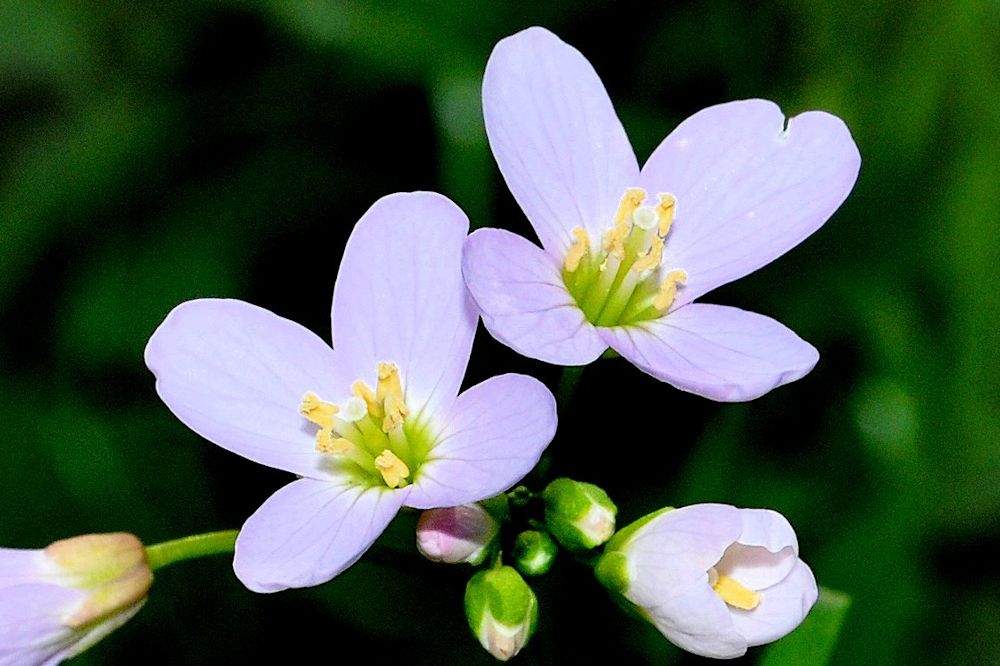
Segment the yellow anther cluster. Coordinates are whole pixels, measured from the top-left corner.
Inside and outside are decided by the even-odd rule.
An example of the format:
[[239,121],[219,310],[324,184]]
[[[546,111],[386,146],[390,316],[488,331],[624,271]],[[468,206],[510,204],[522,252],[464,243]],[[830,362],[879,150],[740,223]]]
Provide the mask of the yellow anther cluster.
[[344,411],[335,404],[322,401],[316,394],[309,392],[303,398],[299,408],[300,414],[320,427],[315,437],[315,450],[326,454],[346,456],[363,468],[380,474],[388,487],[395,488],[405,484],[410,471],[407,465],[388,445],[405,456],[408,446],[402,426],[410,411],[405,403],[399,369],[394,363],[378,363],[376,389],[371,389],[362,379],[353,383],[351,390],[354,397],[348,398]]
[[673,223],[676,207],[676,198],[671,194],[660,193],[659,198],[660,202],[656,209],[659,221],[658,224],[658,234],[661,238],[665,238],[668,234]]
[[717,575],[717,579],[712,585],[713,590],[729,605],[742,610],[752,610],[757,607],[762,599],[762,595],[744,586],[736,580],[725,575]]

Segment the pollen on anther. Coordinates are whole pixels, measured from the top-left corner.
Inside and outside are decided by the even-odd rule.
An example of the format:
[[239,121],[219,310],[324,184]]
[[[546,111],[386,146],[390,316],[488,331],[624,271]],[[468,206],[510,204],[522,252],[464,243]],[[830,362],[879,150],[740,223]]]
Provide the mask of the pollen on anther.
[[685,271],[678,269],[669,272],[663,282],[653,302],[653,306],[658,310],[666,310],[671,306],[676,296],[678,286],[686,282],[688,277]]
[[565,270],[571,273],[577,270],[582,259],[589,252],[590,246],[590,240],[586,231],[581,227],[577,227],[572,230],[575,241],[568,251],[565,258],[564,265]]
[[403,484],[405,480],[409,475],[410,471],[407,465],[389,449],[385,449],[380,455],[375,458],[374,463],[376,468],[380,473],[388,488],[396,488]]
[[354,446],[352,442],[346,438],[338,437],[331,430],[320,430],[316,436],[316,450],[322,453],[331,454],[344,454],[351,450]]
[[658,234],[661,238],[665,238],[669,232],[675,216],[677,199],[674,195],[667,193],[658,194],[660,202],[656,209],[659,221]]
[[614,223],[616,224],[629,219],[637,208],[642,204],[646,197],[646,193],[644,189],[636,187],[628,188],[620,201],[619,206],[614,219]]
[[657,269],[662,261],[664,243],[662,238],[658,236],[654,236],[651,241],[651,245],[648,252],[638,258],[633,265],[631,269],[640,274]]
[[308,392],[302,398],[299,409],[301,415],[322,428],[331,428],[333,424],[333,416],[337,414],[339,410],[337,406],[331,403],[322,401],[316,393]]

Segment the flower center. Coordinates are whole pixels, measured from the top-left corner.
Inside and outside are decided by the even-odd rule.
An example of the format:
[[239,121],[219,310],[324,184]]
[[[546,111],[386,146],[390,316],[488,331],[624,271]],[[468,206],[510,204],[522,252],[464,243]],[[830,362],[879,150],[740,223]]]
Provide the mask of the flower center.
[[762,595],[744,586],[734,579],[726,575],[718,573],[714,567],[709,572],[709,582],[716,594],[724,600],[730,606],[743,610],[752,610],[757,607],[762,599]]
[[644,205],[646,193],[642,188],[629,188],[621,200],[611,228],[606,231],[599,245],[594,246],[586,231],[579,227],[572,229],[574,242],[567,252],[563,263],[563,279],[568,290],[591,323],[600,326],[613,326],[630,324],[657,318],[667,311],[673,302],[678,288],[688,279],[685,271],[678,269],[666,271],[662,265],[664,244],[674,219],[676,200],[672,194],[659,194],[657,206]]
[[411,466],[416,467],[426,452],[420,428],[407,428],[410,411],[405,402],[398,367],[390,362],[378,363],[376,389],[372,390],[363,380],[356,380],[351,387],[352,396],[339,406],[322,400],[319,396],[310,392],[303,397],[299,410],[304,417],[319,427],[315,437],[317,451],[351,461],[373,479],[380,479],[388,488],[399,488],[408,484],[411,477]]

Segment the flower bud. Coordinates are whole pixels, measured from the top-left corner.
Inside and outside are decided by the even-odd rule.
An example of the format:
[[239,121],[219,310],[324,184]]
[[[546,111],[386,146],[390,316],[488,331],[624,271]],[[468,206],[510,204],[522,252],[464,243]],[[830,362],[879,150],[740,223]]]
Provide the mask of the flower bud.
[[432,509],[423,512],[418,522],[416,530],[416,545],[420,553],[430,560],[447,563],[469,563],[475,565],[484,561],[499,530],[499,526],[495,518],[478,503],[460,506]]
[[509,566],[481,571],[472,577],[466,586],[465,599],[466,615],[470,628],[485,649],[498,660],[507,661],[521,650],[534,632],[538,618],[538,606],[535,594],[516,570]]
[[[0,637],[15,629],[24,639],[10,655],[18,657],[18,663],[56,663],[82,652],[132,617],[142,607],[153,579],[143,544],[130,533],[84,535],[55,542],[43,550],[0,549]],[[41,609],[29,615],[23,615],[24,608]],[[15,624],[7,628],[6,622]]]
[[586,550],[594,548],[606,542],[614,534],[617,509],[604,490],[592,484],[576,481],[566,478],[559,478],[550,483],[543,492],[545,507],[545,519],[548,528],[559,543],[571,550]]
[[526,575],[535,576],[542,575],[548,572],[551,568],[558,552],[558,547],[550,536],[544,532],[533,530],[528,530],[519,534],[514,544],[513,555],[514,565],[518,570]]

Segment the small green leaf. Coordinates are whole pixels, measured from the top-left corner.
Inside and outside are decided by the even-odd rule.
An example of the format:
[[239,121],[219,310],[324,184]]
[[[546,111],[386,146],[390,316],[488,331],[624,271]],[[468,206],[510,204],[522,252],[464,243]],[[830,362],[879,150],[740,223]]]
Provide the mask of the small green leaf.
[[794,632],[769,647],[760,661],[761,666],[821,666],[829,662],[835,648],[843,622],[851,603],[850,596],[845,593],[821,587],[818,601],[805,620]]

